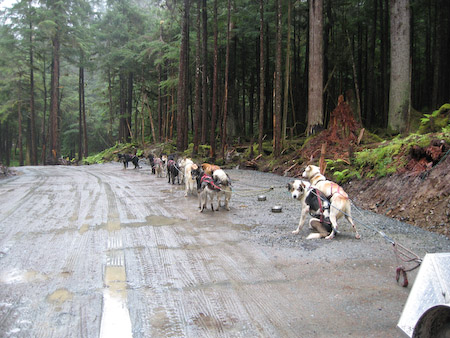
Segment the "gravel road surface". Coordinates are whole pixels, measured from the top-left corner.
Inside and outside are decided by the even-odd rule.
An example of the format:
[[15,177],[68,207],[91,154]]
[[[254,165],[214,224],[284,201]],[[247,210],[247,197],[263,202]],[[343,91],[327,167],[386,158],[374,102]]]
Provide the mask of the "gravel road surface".
[[[154,177],[146,164],[142,169],[124,169],[121,163],[109,163],[104,165],[25,167],[17,169],[21,174],[0,181],[0,337],[359,337],[402,337],[396,326],[417,271],[408,274],[410,286],[404,289],[395,282],[395,270],[399,266],[390,243],[365,226],[375,227],[423,257],[426,252],[450,252],[450,241],[446,238],[379,215],[352,209],[362,238],[358,241],[344,219],[340,221],[340,234],[333,240],[304,240],[310,231],[306,226],[299,235],[291,235],[299,220],[300,204],[291,198],[284,185],[292,179],[254,171],[228,170],[234,189],[229,211],[213,212],[209,209],[199,214],[196,196],[184,197],[184,186],[167,184],[167,179]],[[270,212],[273,205],[282,205],[282,213]],[[267,201],[257,201],[259,194],[266,194]]]

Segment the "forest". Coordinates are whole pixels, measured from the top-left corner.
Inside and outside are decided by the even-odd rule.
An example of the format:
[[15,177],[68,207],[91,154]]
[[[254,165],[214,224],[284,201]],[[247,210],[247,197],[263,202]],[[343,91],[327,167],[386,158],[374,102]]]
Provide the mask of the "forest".
[[0,67],[0,162],[7,166],[22,165],[55,164],[62,158],[77,161],[120,143],[148,144],[172,141],[179,152],[189,149],[196,155],[200,146],[207,146],[211,158],[223,157],[227,149],[236,142],[256,142],[261,154],[263,141],[271,140],[274,156],[281,155],[284,140],[316,134],[327,127],[340,95],[344,97],[359,124],[372,133],[380,135],[394,135],[409,132],[415,115],[420,117],[437,109],[450,100],[450,2],[445,0],[194,0],[20,0],[1,10]]

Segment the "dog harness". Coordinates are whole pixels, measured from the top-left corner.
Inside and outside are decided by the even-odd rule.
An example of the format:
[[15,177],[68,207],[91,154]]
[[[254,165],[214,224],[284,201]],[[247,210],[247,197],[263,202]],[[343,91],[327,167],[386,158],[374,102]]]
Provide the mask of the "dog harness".
[[321,224],[331,231],[331,223],[330,218],[325,216],[324,213],[325,211],[330,209],[330,203],[324,194],[314,187],[313,189],[311,189],[305,202],[310,206],[310,214],[313,218],[319,216],[319,220]]
[[206,174],[204,174],[201,178],[200,182],[202,183],[206,183],[211,189],[219,191],[222,190],[221,188],[216,185],[212,177]]
[[[339,185],[335,183],[331,183],[331,194],[326,198],[329,200],[336,194],[338,194],[342,196],[343,197],[348,198],[348,196]],[[333,192],[333,187],[336,187],[337,185],[337,189]]]

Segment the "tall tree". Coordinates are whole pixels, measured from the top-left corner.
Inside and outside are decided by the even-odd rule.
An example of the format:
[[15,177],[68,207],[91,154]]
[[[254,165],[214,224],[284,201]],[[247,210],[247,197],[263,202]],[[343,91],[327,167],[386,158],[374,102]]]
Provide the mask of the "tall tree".
[[188,124],[187,111],[187,93],[188,81],[187,74],[188,66],[187,62],[188,52],[188,40],[189,18],[189,14],[190,0],[184,0],[183,5],[183,14],[181,26],[181,41],[179,63],[179,74],[177,109],[177,147],[178,151],[184,151],[187,147],[186,140],[185,142],[187,129],[184,127]]
[[30,82],[30,135],[31,139],[30,146],[30,159],[32,165],[38,165],[37,156],[37,148],[36,125],[35,99],[35,92],[34,69],[35,68],[34,61],[34,53],[33,42],[34,30],[32,18],[34,10],[31,7],[31,0],[29,6],[29,55]]
[[216,156],[216,128],[217,112],[218,90],[218,15],[217,0],[214,0],[214,43],[213,66],[213,74],[212,103],[211,101],[212,109],[211,119],[210,138],[210,157],[213,158]]
[[411,88],[410,83],[410,15],[409,0],[396,0],[390,2],[390,8],[391,66],[389,101],[388,127],[394,132],[404,132],[408,127],[409,120]]
[[323,0],[309,0],[309,56],[308,89],[308,116],[307,131],[308,135],[314,134],[320,130],[323,126],[323,43]]
[[290,74],[291,52],[291,11],[292,5],[291,0],[287,0],[288,4],[288,9],[287,40],[286,54],[285,67],[285,79],[283,109],[283,114],[282,137],[282,142],[284,142],[286,135],[287,123],[288,115],[289,93]]
[[260,80],[259,97],[259,124],[258,131],[259,129],[258,144],[259,154],[262,154],[262,145],[264,129],[264,118],[265,88],[265,64],[264,41],[264,0],[260,0],[260,49],[259,62],[260,66],[259,75]]
[[276,49],[276,55],[275,80],[275,92],[274,123],[273,129],[274,139],[274,155],[279,156],[281,152],[281,146],[282,148],[281,140],[282,118],[282,106],[281,101],[282,93],[282,75],[281,77],[282,69],[281,65],[282,63],[282,7],[281,0],[277,0],[277,26]]
[[[60,72],[60,45],[61,33],[58,22],[56,24],[55,32],[52,38],[52,57],[51,74],[50,115],[49,120],[50,125],[49,144],[52,163],[56,163],[60,155],[60,137],[59,108],[60,88],[59,84]],[[55,6],[57,10],[59,6]]]
[[207,5],[206,0],[202,0],[202,61],[201,59],[202,65],[202,120],[201,118],[202,123],[201,130],[202,128],[201,137],[201,143],[204,144],[206,143],[207,135],[207,130],[208,104],[208,88],[207,84],[208,72],[208,50],[207,43],[208,39],[207,20]]
[[228,106],[229,80],[230,58],[231,30],[232,32],[231,8],[231,0],[228,0],[228,4],[227,7],[228,11],[227,18],[227,31],[226,48],[225,71],[224,78],[225,76],[224,95],[224,105],[222,125],[222,157],[225,157],[225,153],[227,146],[227,124]]
[[194,143],[193,150],[193,154],[197,154],[201,135],[202,129],[200,131],[201,118],[202,116],[201,107],[201,46],[200,17],[201,19],[201,4],[202,0],[197,0],[196,32],[197,33],[196,42],[196,51],[195,64],[196,68],[195,75],[195,106],[194,110],[195,114],[193,132],[193,139]]

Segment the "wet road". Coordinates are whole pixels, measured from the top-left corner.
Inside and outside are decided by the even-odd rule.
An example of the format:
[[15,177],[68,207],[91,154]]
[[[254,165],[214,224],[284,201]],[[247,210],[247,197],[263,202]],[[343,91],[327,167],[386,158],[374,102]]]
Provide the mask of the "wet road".
[[[233,196],[230,204],[232,211],[198,213],[196,196],[184,197],[183,188],[151,175],[147,166],[140,170],[124,169],[119,162],[101,165],[74,167],[23,167],[20,175],[0,181],[0,336],[7,337],[340,337],[396,337],[401,335],[395,327],[408,294],[409,290],[396,286],[392,279],[393,260],[388,248],[382,248],[374,241],[354,240],[350,235],[339,240],[308,244],[298,236],[298,245],[280,246],[255,240],[252,232],[258,225],[275,220],[271,214],[252,216],[252,197]],[[297,220],[296,216],[283,222],[290,224],[284,231],[286,237],[292,238]],[[231,171],[237,189],[246,185],[245,176]],[[276,185],[286,179],[265,174],[265,179],[273,179]]]

